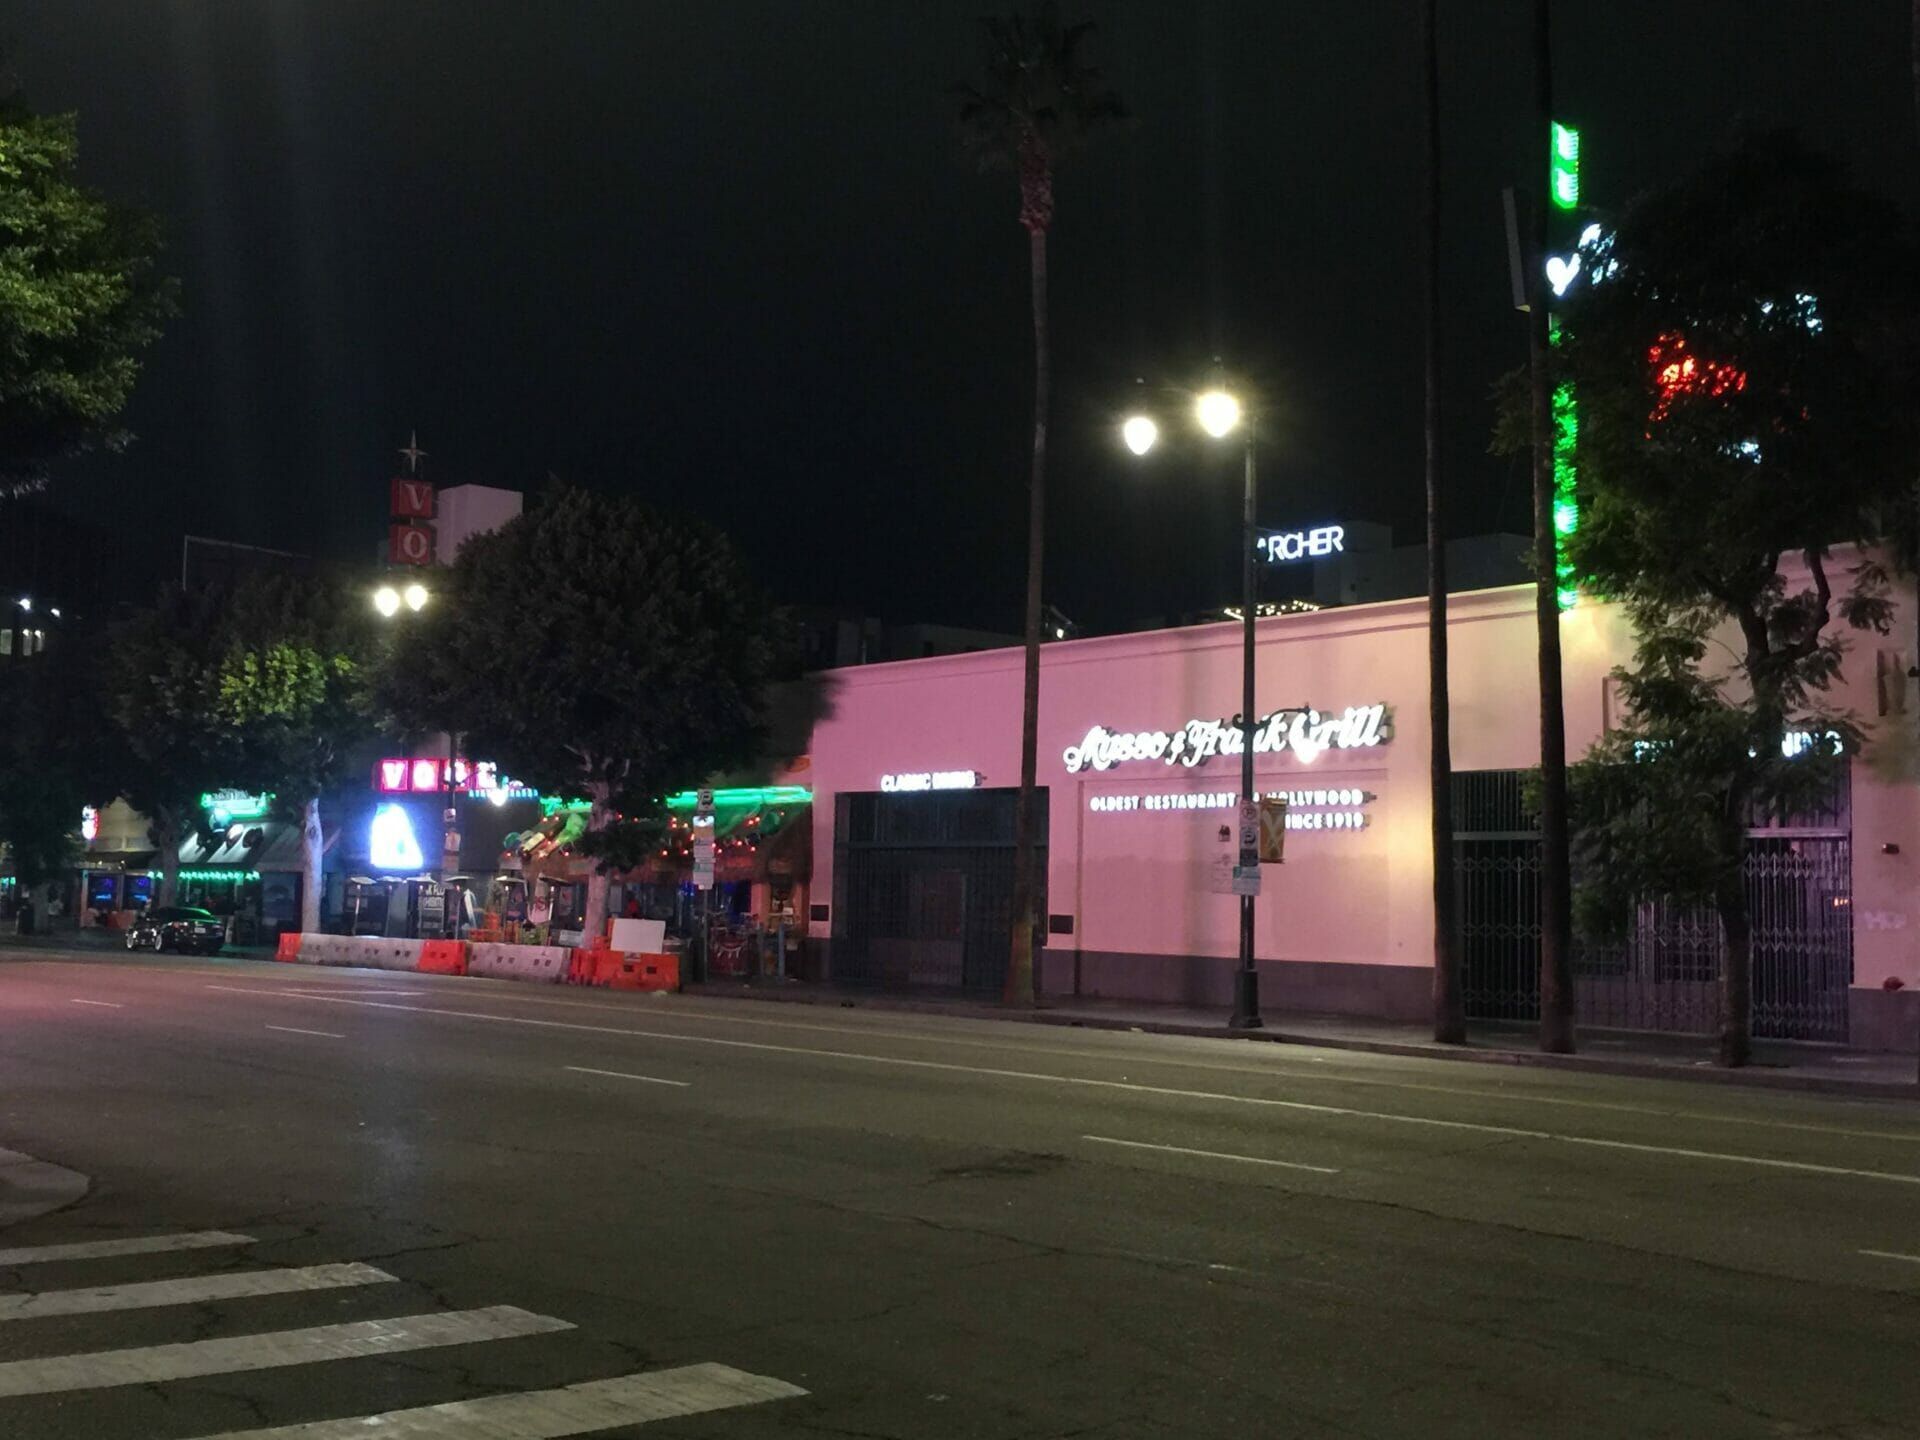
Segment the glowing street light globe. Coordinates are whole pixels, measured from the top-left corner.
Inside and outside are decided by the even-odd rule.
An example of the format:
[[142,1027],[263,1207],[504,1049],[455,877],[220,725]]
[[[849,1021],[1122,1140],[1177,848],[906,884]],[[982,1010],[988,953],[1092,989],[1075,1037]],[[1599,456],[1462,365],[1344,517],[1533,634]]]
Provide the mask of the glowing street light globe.
[[391,586],[382,586],[374,592],[373,601],[376,610],[384,617],[390,618],[397,614],[402,602],[400,594]]
[[1143,456],[1149,452],[1157,441],[1159,430],[1154,420],[1144,415],[1136,415],[1127,419],[1122,426],[1122,437],[1129,450],[1136,456]]
[[1201,428],[1214,438],[1222,438],[1236,428],[1242,419],[1241,403],[1232,394],[1221,390],[1211,390],[1200,395],[1196,403],[1195,414]]
[[428,601],[429,593],[425,586],[416,582],[405,587],[403,598],[408,609],[415,612],[420,611]]

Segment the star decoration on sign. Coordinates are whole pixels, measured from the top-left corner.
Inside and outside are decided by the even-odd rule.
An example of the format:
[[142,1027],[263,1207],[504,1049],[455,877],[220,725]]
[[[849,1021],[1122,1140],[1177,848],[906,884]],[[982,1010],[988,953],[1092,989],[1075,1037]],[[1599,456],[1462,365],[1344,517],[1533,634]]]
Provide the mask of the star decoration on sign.
[[410,432],[409,446],[399,448],[399,453],[406,457],[410,474],[418,474],[418,461],[428,454],[417,446],[417,432]]

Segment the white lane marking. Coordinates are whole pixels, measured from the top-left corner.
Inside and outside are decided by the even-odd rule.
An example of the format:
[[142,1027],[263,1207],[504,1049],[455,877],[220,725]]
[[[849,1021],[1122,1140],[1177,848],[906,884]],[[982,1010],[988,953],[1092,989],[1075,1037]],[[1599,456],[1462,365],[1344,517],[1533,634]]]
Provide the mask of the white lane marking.
[[70,998],[70,1003],[93,1006],[104,1008],[125,1008],[121,1002],[108,1002],[90,999],[78,998]]
[[1858,1253],[1872,1257],[1920,1264],[1920,1255],[1908,1254],[1870,1249],[1861,1249]]
[[552,1440],[654,1421],[804,1396],[809,1392],[780,1380],[711,1362],[528,1393],[503,1395],[354,1418],[319,1421],[203,1437],[207,1440],[358,1440],[370,1434],[402,1434],[410,1440],[468,1440],[483,1435],[490,1440]]
[[311,987],[300,987],[304,989],[310,989],[317,994],[334,994],[358,996],[376,996],[413,998],[427,993],[415,990],[381,988]]
[[[1342,1051],[1332,1056],[1284,1053],[1313,1049],[1312,1040],[1273,1049],[1273,1059],[1297,1059],[1313,1065],[1335,1064],[1344,1068],[1337,1074],[1317,1074],[1280,1063],[1259,1066],[1215,1064],[1199,1059],[1134,1050],[1123,1053],[1085,1050],[1085,1058],[1122,1060],[1213,1074],[1300,1079],[1325,1086],[1353,1085],[1525,1105],[1546,1105],[1677,1120],[1920,1144],[1920,1129],[1904,1132],[1663,1107],[1503,1089],[1441,1085],[1354,1074],[1350,1067],[1372,1060],[1420,1060],[1425,1057]],[[1058,1049],[1019,1044],[1013,1039],[984,1039],[946,1034],[932,1028],[919,1031],[860,1026],[836,1026],[799,1021],[654,1007],[648,1020],[725,1024],[920,1043],[933,1041],[943,1046],[1030,1053],[1040,1048],[1053,1055]],[[609,1004],[557,999],[478,987],[469,1004],[488,999],[609,1014]],[[1056,1033],[1073,1031],[1083,1042],[1125,1039],[1119,1031],[1048,1027]],[[983,1024],[1004,1023],[967,1015],[962,1022]],[[365,991],[369,994],[416,995],[426,992]],[[1560,1071],[1560,1075],[1604,1077],[1593,1072]],[[1155,1036],[1161,1040],[1194,1040],[1201,1036]],[[609,993],[605,1000],[616,1006],[625,997]],[[361,993],[334,988],[319,995]]]
[[195,1249],[247,1245],[254,1243],[253,1237],[229,1232],[205,1231],[157,1235],[114,1240],[83,1242],[0,1249],[0,1266],[15,1266],[47,1262],[109,1258]]
[[574,1066],[564,1066],[565,1070],[576,1073],[625,1079],[682,1088],[690,1088],[690,1082],[615,1071]]
[[[1495,1124],[1372,1111],[1333,1105],[993,1067],[976,1067],[947,1062],[703,1036],[421,1006],[389,1005],[378,1002],[325,997],[325,1003],[388,1009],[539,1028],[609,1034],[771,1053],[781,1053],[882,1065],[1229,1103],[1416,1125],[1675,1157],[1743,1164],[1802,1173],[1859,1178],[1920,1186],[1920,1175],[1851,1168],[1723,1152],[1652,1145]],[[277,992],[294,998],[322,999],[290,992]]]
[[265,1024],[264,1028],[272,1031],[325,1038],[347,1038],[344,1034],[336,1032],[326,1032],[302,1028]]
[[1089,1134],[1081,1136],[1085,1140],[1096,1143],[1220,1160],[1250,1163],[1331,1175],[1341,1173],[1338,1169],[1314,1165],[1246,1155],[1137,1141]]
[[319,1326],[302,1329],[0,1363],[0,1397],[46,1394],[250,1371],[326,1361],[385,1355],[441,1346],[475,1343],[573,1329],[570,1323],[510,1306],[493,1307]]
[[163,1307],[174,1305],[341,1288],[391,1282],[397,1278],[368,1264],[347,1263],[187,1277],[160,1281],[69,1289],[31,1294],[0,1294],[0,1321]]

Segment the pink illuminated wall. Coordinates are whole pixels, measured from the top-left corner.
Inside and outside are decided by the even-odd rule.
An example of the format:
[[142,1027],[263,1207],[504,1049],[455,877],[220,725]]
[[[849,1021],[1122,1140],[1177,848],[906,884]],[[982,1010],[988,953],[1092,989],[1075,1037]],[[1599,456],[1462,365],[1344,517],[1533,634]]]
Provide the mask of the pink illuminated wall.
[[[1051,939],[1051,948],[1151,956],[1231,957],[1237,949],[1235,900],[1206,887],[1234,808],[1174,808],[1194,794],[1238,794],[1238,758],[1223,756],[1189,770],[1150,759],[1070,775],[1062,755],[1100,725],[1111,731],[1173,731],[1192,718],[1225,719],[1238,711],[1240,630],[1233,624],[1052,644],[1043,649],[1039,781],[1050,789],[1049,911],[1073,917],[1074,934]],[[1290,832],[1286,865],[1265,867],[1256,938],[1260,958],[1419,968],[1431,962],[1425,602],[1408,600],[1261,621],[1256,675],[1261,710],[1307,704],[1328,712],[1385,702],[1393,738],[1371,749],[1327,750],[1309,763],[1289,751],[1257,757],[1260,789],[1310,792],[1295,812],[1361,813],[1365,828]],[[813,895],[832,895],[834,793],[878,790],[886,773],[977,770],[985,786],[1017,785],[1021,654],[1009,650],[832,671],[833,713],[816,727],[807,779],[816,792]],[[1456,595],[1451,604],[1454,769],[1528,768],[1538,760],[1533,597],[1530,587]],[[1856,766],[1856,904],[1888,928],[1858,932],[1856,985],[1876,985],[1889,973],[1920,984],[1920,915],[1906,918],[1920,846],[1912,777],[1891,780],[1866,762]],[[1579,757],[1606,725],[1610,668],[1630,658],[1630,637],[1616,608],[1585,601],[1562,618],[1569,755]],[[1875,647],[1894,642],[1858,637],[1844,694],[1865,721],[1875,722]],[[1882,833],[1902,854],[1881,856]]]

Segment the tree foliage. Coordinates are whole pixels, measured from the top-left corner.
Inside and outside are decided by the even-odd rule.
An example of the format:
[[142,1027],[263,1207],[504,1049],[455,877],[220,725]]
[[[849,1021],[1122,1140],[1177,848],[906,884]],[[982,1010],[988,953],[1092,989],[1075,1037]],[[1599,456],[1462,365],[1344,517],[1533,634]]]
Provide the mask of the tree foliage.
[[141,356],[174,310],[174,285],[158,271],[158,228],[150,218],[97,197],[76,183],[77,127],[73,115],[41,116],[11,98],[0,98],[0,496],[41,488],[54,461],[98,446],[119,447],[130,437],[117,423],[139,373]]
[[21,885],[29,889],[61,875],[77,858],[82,807],[106,805],[118,790],[117,751],[100,723],[104,696],[101,669],[94,659],[96,634],[83,624],[64,627],[60,644],[29,660],[0,665],[0,839]]
[[1616,673],[1626,719],[1575,770],[1582,925],[1591,932],[1617,931],[1635,904],[1657,895],[1715,905],[1727,940],[1722,1058],[1737,1064],[1746,1057],[1747,909],[1741,873],[1750,815],[1806,808],[1834,781],[1838,752],[1862,742],[1861,724],[1830,698],[1851,629],[1884,629],[1890,617],[1884,573],[1868,551],[1837,561],[1835,546],[1872,541],[1889,507],[1908,495],[1920,453],[1913,394],[1916,322],[1913,257],[1897,214],[1791,138],[1750,138],[1682,182],[1643,197],[1582,247],[1582,273],[1562,308],[1556,378],[1572,388],[1582,513],[1566,550],[1583,584],[1623,603],[1636,631],[1635,662]]
[[168,586],[151,606],[122,613],[109,627],[104,648],[106,719],[124,756],[120,796],[149,820],[150,836],[161,858],[162,884],[157,903],[169,904],[180,843],[205,821],[198,797],[233,781],[242,770],[237,731],[221,700],[220,677],[230,639],[228,597],[223,591],[190,591]]
[[408,731],[444,730],[461,735],[469,750],[493,756],[512,777],[550,794],[586,797],[594,808],[584,849],[616,863],[658,832],[619,829],[618,818],[656,819],[665,794],[752,759],[763,731],[763,708],[777,634],[772,612],[723,536],[704,525],[663,515],[631,500],[563,486],[498,531],[469,540],[415,625],[393,644],[377,687],[384,708]]
[[1122,100],[1086,56],[1084,47],[1094,28],[1090,22],[1062,26],[1055,5],[1042,3],[1026,11],[979,20],[984,62],[979,82],[956,85],[956,113],[963,147],[985,168],[1012,168],[1021,185],[1021,223],[1031,230],[1046,231],[1053,217],[1052,171],[1057,158],[1128,114]]
[[328,578],[296,575],[261,575],[243,582],[226,608],[224,638],[214,676],[217,716],[234,737],[241,782],[302,800],[337,788],[359,744],[375,729],[366,688],[373,636],[364,597]]

